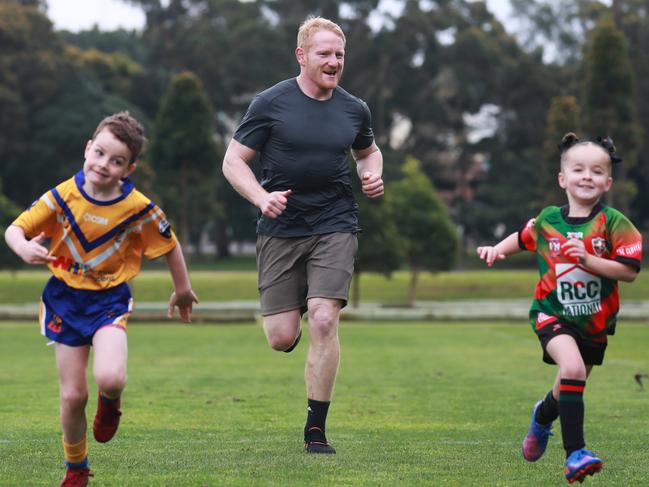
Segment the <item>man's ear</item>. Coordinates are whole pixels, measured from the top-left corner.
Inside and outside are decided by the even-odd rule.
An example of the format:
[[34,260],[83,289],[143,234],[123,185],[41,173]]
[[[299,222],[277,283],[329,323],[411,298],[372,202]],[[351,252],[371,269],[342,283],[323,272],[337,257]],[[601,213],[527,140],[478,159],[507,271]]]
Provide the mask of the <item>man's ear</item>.
[[299,65],[304,67],[305,63],[305,54],[304,50],[300,47],[297,47],[295,51],[295,55]]

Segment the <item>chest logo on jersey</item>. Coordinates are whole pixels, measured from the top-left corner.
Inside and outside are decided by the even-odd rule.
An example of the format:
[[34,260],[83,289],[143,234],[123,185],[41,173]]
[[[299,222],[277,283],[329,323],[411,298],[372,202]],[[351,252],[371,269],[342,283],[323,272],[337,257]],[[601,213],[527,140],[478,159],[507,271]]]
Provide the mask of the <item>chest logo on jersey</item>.
[[574,238],[575,239],[583,240],[583,232],[567,232],[567,237],[569,240]]
[[84,221],[89,222],[95,223],[103,225],[108,225],[108,219],[104,217],[102,217],[85,212],[83,216]]
[[556,264],[557,298],[564,308],[565,314],[569,316],[582,316],[595,314],[601,310],[601,278],[587,271],[575,264]]
[[598,257],[602,257],[606,251],[606,243],[605,239],[600,237],[597,237],[592,239],[592,247],[594,252]]
[[556,237],[552,237],[548,239],[548,244],[551,254],[555,257],[559,255],[560,254],[561,244],[560,239]]

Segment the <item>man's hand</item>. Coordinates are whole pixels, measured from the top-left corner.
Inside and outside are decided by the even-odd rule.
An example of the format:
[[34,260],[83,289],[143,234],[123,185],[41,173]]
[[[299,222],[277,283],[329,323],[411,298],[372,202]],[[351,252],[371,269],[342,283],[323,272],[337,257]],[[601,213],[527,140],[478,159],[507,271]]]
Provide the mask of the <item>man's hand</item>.
[[286,208],[288,197],[292,194],[292,190],[287,190],[285,191],[277,191],[266,194],[259,204],[259,208],[264,216],[275,220]]
[[182,322],[187,323],[191,323],[191,314],[193,310],[193,304],[198,303],[198,299],[194,292],[191,289],[187,292],[178,294],[174,291],[171,295],[168,306],[168,318],[172,319],[174,315],[174,308],[177,306],[179,310],[179,314]]
[[21,257],[23,261],[29,264],[46,264],[55,260],[55,257],[49,255],[48,249],[41,244],[46,240],[44,233],[41,233],[37,236],[30,240],[25,240],[17,253]]
[[382,178],[379,176],[368,171],[363,173],[361,180],[362,188],[362,192],[368,197],[373,199],[382,196],[384,193],[384,184]]

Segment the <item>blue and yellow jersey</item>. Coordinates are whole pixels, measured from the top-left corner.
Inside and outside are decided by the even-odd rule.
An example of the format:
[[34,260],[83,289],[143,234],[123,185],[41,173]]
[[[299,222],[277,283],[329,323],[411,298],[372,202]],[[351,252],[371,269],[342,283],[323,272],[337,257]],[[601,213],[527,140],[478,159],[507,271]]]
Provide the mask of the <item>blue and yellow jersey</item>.
[[73,288],[87,290],[103,290],[112,288],[130,280],[140,272],[142,254],[150,260],[170,252],[178,243],[162,210],[136,189],[129,179],[123,180],[122,195],[112,201],[99,201],[92,198],[83,190],[84,178],[83,172],[79,171],[75,176],[63,182],[45,194],[12,223],[22,228],[27,238],[33,238],[43,232],[51,241],[49,253],[57,259],[48,265],[54,276]]

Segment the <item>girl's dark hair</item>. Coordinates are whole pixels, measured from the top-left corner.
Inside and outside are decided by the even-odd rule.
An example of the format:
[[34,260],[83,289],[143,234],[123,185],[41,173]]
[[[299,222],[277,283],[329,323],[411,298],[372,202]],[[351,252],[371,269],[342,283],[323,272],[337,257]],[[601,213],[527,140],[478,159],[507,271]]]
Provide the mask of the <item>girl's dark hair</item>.
[[622,162],[622,158],[616,153],[616,148],[612,139],[608,136],[603,137],[598,135],[594,141],[587,140],[581,141],[580,140],[575,133],[569,132],[564,135],[558,146],[562,160],[564,155],[568,150],[577,145],[584,145],[593,144],[598,146],[605,150],[609,156],[612,163],[614,164]]

